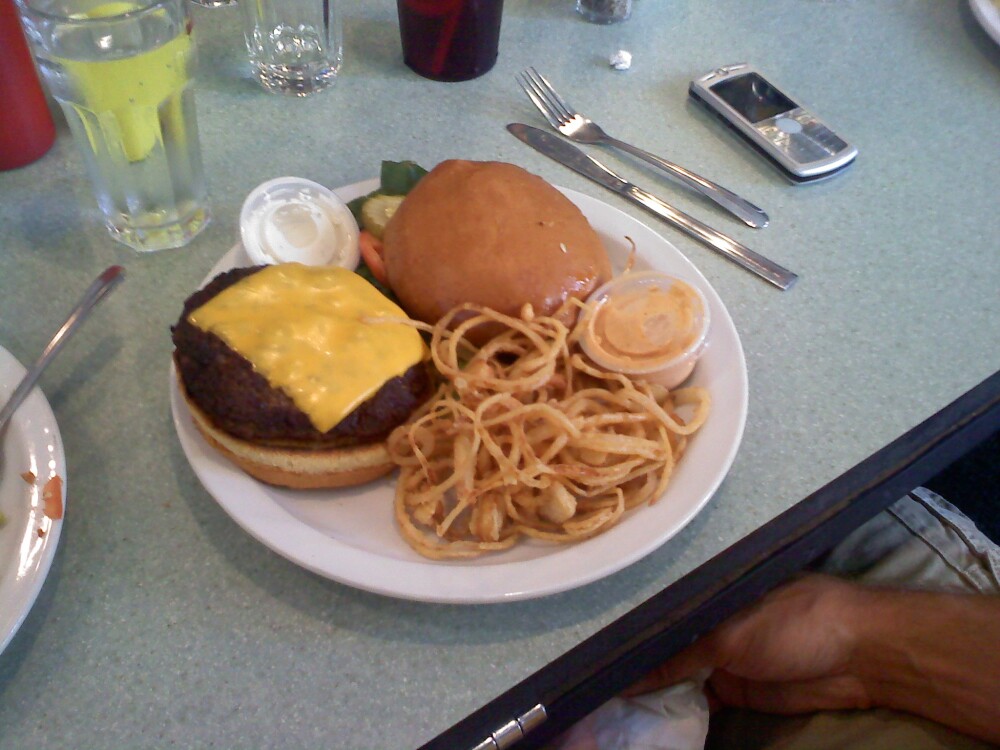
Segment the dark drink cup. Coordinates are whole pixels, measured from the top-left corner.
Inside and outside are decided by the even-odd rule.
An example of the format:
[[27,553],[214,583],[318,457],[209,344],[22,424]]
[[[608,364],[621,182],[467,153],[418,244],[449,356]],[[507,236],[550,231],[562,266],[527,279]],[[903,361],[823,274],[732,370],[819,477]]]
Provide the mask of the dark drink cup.
[[439,81],[460,81],[475,78],[489,71],[497,60],[503,0],[397,0],[400,30],[404,61],[410,68],[422,76]]

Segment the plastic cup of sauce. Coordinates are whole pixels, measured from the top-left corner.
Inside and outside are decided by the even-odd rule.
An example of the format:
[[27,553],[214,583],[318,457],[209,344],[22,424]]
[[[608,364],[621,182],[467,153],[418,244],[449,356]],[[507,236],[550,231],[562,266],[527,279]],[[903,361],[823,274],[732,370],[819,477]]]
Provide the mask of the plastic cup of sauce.
[[240,227],[243,246],[250,261],[257,265],[293,262],[316,266],[338,265],[352,270],[357,267],[360,256],[358,241],[359,228],[347,205],[328,188],[306,179],[294,177],[280,177],[261,184],[250,193],[243,205],[240,217]]
[[624,273],[601,287],[589,297],[585,332],[580,341],[584,352],[598,367],[608,371],[621,373],[634,379],[657,383],[672,390],[689,377],[706,344],[710,325],[710,312],[704,295],[699,289],[679,278],[656,271]]

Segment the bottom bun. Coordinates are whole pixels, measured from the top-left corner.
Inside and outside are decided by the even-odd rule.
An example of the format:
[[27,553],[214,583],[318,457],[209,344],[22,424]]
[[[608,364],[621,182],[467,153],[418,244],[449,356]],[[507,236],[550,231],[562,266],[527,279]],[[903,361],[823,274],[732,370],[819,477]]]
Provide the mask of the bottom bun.
[[384,442],[341,448],[298,449],[263,446],[235,437],[217,428],[203,411],[187,397],[183,384],[179,384],[197,429],[209,443],[249,475],[268,484],[299,489],[314,489],[344,487],[366,483],[389,473],[394,468]]

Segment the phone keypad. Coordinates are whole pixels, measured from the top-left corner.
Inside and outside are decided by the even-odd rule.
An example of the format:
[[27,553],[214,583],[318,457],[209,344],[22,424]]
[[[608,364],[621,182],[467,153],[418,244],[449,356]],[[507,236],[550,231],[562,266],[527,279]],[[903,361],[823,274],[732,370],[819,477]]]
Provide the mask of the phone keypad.
[[758,131],[776,147],[784,152],[792,159],[802,164],[828,158],[848,148],[848,144],[840,138],[813,116],[804,110],[798,108],[755,124]]

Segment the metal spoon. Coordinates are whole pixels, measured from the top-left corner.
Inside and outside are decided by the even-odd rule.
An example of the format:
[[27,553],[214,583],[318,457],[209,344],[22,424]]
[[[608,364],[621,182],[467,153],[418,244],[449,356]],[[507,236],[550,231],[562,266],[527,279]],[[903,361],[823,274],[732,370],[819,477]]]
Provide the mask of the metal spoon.
[[98,302],[119,283],[124,280],[124,268],[116,265],[108,268],[91,284],[63,324],[49,342],[35,363],[29,368],[9,399],[0,412],[0,436],[14,413],[31,391],[43,371],[65,343],[73,334]]

